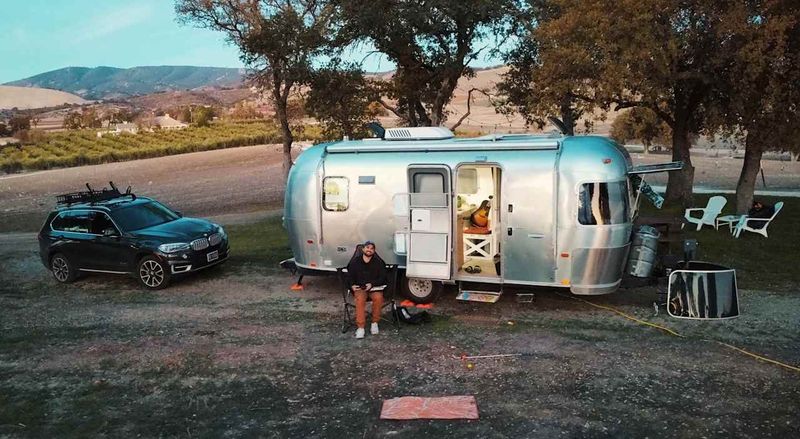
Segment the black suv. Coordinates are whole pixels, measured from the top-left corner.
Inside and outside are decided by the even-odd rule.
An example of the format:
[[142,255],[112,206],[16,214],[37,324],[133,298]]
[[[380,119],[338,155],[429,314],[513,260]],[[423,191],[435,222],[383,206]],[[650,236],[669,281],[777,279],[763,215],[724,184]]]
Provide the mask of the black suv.
[[66,283],[74,281],[81,272],[93,272],[134,275],[145,288],[158,289],[166,287],[173,276],[185,274],[221,263],[227,259],[229,250],[227,235],[222,227],[202,219],[187,218],[156,201],[145,197],[137,197],[128,190],[122,194],[111,182],[111,189],[92,190],[87,183],[88,191],[59,195],[56,209],[49,214],[38,236],[42,263],[51,270],[57,282]]

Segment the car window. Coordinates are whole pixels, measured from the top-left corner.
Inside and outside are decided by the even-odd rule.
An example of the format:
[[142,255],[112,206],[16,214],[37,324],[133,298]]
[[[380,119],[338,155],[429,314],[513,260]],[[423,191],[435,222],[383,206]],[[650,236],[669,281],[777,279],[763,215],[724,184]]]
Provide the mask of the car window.
[[90,213],[90,221],[91,219],[90,227],[91,233],[99,235],[105,235],[108,230],[114,234],[119,234],[115,226],[109,217],[105,213],[94,211]]
[[90,233],[90,220],[88,211],[72,211],[70,212],[63,212],[56,217],[51,224],[54,230],[75,233]]
[[116,210],[111,213],[112,216],[117,225],[124,231],[133,231],[155,226],[176,220],[180,218],[176,213],[156,201],[151,201],[143,204],[138,204]]

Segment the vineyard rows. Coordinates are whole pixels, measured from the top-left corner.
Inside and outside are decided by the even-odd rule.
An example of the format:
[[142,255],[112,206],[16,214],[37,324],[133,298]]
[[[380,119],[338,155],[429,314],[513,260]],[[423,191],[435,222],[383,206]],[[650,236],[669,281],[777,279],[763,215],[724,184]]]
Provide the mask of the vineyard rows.
[[281,137],[276,127],[260,122],[242,123],[216,123],[206,127],[190,127],[180,130],[161,130],[136,134],[124,133],[117,135],[105,135],[99,138],[94,130],[69,131],[47,134],[43,140],[31,145],[15,146],[8,146],[0,148],[0,170],[9,173],[25,170],[40,170],[61,167],[70,167],[155,157],[176,154],[259,144],[281,143]]

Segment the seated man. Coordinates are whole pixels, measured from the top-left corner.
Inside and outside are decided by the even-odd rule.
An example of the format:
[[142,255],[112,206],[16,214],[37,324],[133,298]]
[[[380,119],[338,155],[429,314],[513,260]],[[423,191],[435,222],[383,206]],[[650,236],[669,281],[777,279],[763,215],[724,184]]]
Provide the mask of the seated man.
[[367,295],[369,294],[372,300],[372,315],[371,334],[375,335],[379,333],[378,323],[380,319],[383,302],[383,295],[382,290],[386,287],[387,279],[385,264],[377,254],[374,242],[366,241],[362,248],[361,256],[352,258],[347,267],[352,289],[355,299],[355,313],[357,329],[355,337],[359,339],[364,338],[366,321],[366,309]]
[[[764,204],[759,201],[754,201],[752,208],[748,212],[748,218],[761,218],[765,219],[769,218],[774,214],[775,210],[774,206]],[[765,226],[765,222],[760,221],[750,222],[749,227],[756,229],[760,229]]]

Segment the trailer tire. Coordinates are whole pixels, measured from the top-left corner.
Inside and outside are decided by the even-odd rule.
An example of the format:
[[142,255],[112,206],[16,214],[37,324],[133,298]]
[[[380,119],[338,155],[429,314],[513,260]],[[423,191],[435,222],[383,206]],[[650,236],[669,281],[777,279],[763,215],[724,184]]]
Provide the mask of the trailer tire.
[[428,304],[433,302],[438,298],[441,293],[443,286],[441,282],[433,281],[427,279],[411,278],[403,276],[401,283],[402,283],[402,291],[405,297],[417,304]]

